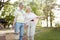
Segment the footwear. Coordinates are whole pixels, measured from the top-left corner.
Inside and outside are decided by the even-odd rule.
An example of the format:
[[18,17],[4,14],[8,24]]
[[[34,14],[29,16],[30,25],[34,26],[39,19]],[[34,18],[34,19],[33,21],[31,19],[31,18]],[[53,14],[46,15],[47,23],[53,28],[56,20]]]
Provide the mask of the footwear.
[[16,35],[15,38],[17,40],[19,39],[19,35]]

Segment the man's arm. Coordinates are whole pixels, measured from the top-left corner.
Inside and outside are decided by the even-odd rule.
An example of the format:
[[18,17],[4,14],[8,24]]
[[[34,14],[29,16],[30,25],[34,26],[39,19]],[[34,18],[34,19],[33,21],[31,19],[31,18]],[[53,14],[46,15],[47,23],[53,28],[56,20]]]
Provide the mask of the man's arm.
[[13,27],[14,27],[16,22],[17,16],[17,9],[14,13],[14,18],[15,16],[13,23]]

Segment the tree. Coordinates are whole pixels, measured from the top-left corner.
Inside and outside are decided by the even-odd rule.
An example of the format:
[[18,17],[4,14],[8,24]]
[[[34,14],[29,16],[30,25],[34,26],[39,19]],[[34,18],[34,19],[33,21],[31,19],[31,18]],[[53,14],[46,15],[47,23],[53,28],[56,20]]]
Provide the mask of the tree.
[[4,7],[5,4],[11,0],[7,0],[5,3],[4,0],[0,0],[0,9],[1,11],[2,7]]
[[3,8],[2,13],[0,17],[1,18],[6,19],[4,20],[8,23],[7,24],[9,28],[9,25],[13,23],[14,18],[13,14],[14,10],[13,4],[12,6],[9,2],[10,1],[6,2]]
[[46,5],[45,6],[43,9],[44,12],[47,20],[47,28],[48,26],[48,17],[50,17],[50,27],[52,27],[52,22],[54,18],[54,14],[51,10],[53,9],[51,8],[55,8],[54,7],[53,3],[54,4],[53,2],[56,0],[45,0]]
[[0,2],[0,11],[1,9],[4,5],[4,0],[3,1],[2,3],[2,0]]
[[14,20],[14,12],[17,7],[19,2],[17,1],[13,4],[12,4],[8,1],[7,0],[2,8],[4,9],[2,9],[2,13],[0,17],[1,18],[6,19],[4,20],[8,23],[4,25],[7,25],[9,29],[9,25],[12,25]]

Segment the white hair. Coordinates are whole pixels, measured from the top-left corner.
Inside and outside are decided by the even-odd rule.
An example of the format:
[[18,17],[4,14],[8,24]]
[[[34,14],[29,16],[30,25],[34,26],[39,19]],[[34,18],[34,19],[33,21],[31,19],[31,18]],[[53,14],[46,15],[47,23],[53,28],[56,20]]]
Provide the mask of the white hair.
[[32,10],[30,6],[26,6],[26,9],[28,9]]

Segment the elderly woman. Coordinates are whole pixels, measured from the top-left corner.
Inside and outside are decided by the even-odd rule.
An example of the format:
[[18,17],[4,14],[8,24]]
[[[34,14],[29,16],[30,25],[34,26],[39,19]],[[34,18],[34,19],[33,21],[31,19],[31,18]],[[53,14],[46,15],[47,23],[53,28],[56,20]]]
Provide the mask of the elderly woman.
[[31,9],[28,5],[26,8],[26,22],[27,20],[26,24],[28,27],[27,33],[28,37],[28,40],[34,40],[34,37],[36,25],[38,18],[37,14],[36,16],[32,11],[31,13]]

